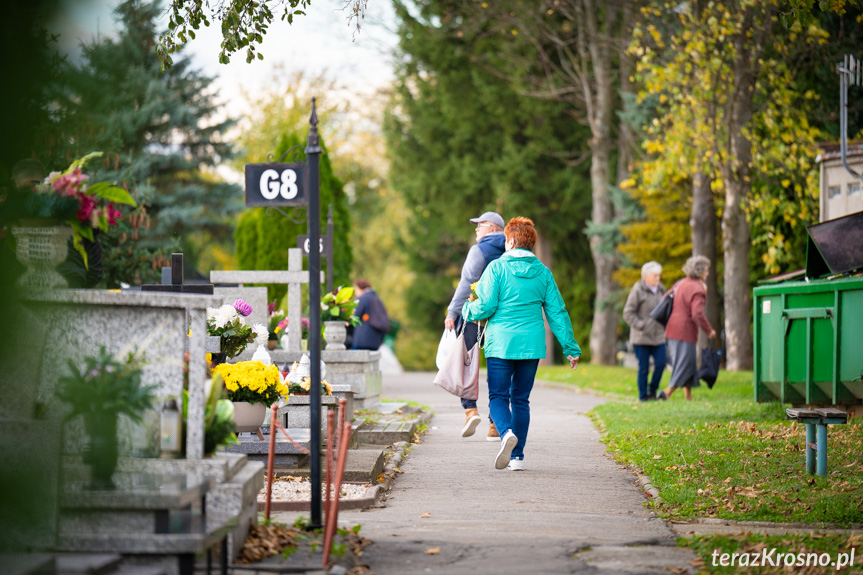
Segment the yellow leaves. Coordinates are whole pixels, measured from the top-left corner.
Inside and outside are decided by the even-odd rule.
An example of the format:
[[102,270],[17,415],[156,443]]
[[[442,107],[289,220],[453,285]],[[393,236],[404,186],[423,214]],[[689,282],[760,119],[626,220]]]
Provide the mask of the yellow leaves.
[[430,518],[431,516],[431,514],[427,512],[419,516],[419,518]]
[[436,547],[430,548],[425,551],[425,554],[432,555],[436,555],[440,553],[440,546]]

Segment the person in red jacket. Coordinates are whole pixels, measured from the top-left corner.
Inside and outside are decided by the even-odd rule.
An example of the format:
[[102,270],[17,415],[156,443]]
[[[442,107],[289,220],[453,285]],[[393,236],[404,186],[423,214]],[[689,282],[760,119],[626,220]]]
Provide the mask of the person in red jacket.
[[687,401],[692,399],[692,388],[700,386],[697,375],[696,348],[698,329],[702,329],[712,340],[717,334],[703,313],[706,302],[706,287],[704,282],[709,274],[710,260],[703,256],[695,256],[688,259],[682,270],[687,276],[676,284],[672,312],[665,330],[668,352],[671,357],[672,374],[668,387],[656,395],[659,400],[668,399],[676,389],[682,387]]

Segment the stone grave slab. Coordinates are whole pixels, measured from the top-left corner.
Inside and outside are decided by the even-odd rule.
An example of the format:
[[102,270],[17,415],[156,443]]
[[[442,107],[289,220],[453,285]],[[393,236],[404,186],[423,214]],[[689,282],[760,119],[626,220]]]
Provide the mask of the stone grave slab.
[[[282,466],[295,467],[308,460],[308,454],[303,449],[310,450],[311,444],[310,429],[294,428],[286,430],[294,440],[296,446],[279,431],[276,437],[274,460],[276,464]],[[260,440],[256,435],[243,433],[238,436],[239,443],[226,448],[227,452],[247,454],[249,460],[267,462],[269,446],[269,435],[265,436],[265,440]]]

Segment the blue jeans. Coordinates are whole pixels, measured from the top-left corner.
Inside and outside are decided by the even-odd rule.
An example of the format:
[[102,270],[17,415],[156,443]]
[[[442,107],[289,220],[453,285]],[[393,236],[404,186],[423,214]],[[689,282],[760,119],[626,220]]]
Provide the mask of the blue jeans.
[[[656,346],[642,345],[633,345],[634,351],[639,363],[637,379],[639,398],[643,400],[650,396],[655,397],[657,391],[665,368],[667,363],[666,344]],[[649,359],[653,355],[654,365],[654,369],[649,388],[648,385]]]
[[511,430],[517,438],[517,444],[511,455],[511,459],[523,459],[530,420],[529,396],[533,387],[539,359],[512,360],[488,357],[487,364],[490,415],[501,437]]

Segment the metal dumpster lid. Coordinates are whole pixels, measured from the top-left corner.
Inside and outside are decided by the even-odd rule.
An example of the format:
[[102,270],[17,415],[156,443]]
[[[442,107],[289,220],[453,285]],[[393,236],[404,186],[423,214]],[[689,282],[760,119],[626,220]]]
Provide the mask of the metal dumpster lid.
[[863,270],[863,211],[832,220],[827,221],[808,227],[808,235],[806,265],[806,277],[811,278],[817,278],[832,275],[839,275]]

